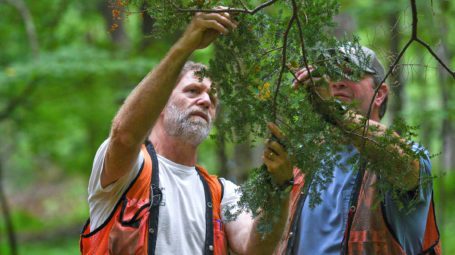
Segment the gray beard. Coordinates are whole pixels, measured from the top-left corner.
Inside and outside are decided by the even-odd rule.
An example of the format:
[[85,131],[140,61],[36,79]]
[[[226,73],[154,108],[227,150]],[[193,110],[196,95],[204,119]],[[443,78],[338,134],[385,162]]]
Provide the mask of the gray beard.
[[192,116],[191,114],[193,110],[189,109],[185,111],[180,111],[175,104],[172,103],[166,106],[163,122],[164,122],[165,132],[170,136],[177,137],[191,144],[196,146],[200,144],[208,135],[211,129],[212,124],[209,113],[206,113],[210,120],[207,122],[201,118]]

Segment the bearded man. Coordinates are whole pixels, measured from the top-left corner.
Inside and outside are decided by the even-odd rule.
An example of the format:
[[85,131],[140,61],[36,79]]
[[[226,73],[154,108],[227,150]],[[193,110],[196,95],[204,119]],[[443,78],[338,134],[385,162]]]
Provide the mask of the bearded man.
[[[237,254],[266,254],[271,252],[281,236],[287,213],[283,212],[282,223],[277,225],[275,231],[264,238],[259,238],[255,231],[255,221],[247,214],[240,215],[235,221],[226,222],[223,209],[233,207],[240,197],[236,192],[236,185],[229,181],[208,174],[206,170],[196,164],[198,146],[208,135],[216,113],[217,98],[209,78],[201,79],[195,74],[204,66],[187,61],[193,51],[206,47],[221,34],[226,34],[238,25],[227,13],[197,13],[183,35],[173,46],[158,66],[147,75],[128,97],[113,120],[110,136],[100,147],[95,157],[89,184],[89,196],[90,218],[81,235],[81,253],[87,254],[227,254],[229,248]],[[282,181],[278,175],[276,181]]]

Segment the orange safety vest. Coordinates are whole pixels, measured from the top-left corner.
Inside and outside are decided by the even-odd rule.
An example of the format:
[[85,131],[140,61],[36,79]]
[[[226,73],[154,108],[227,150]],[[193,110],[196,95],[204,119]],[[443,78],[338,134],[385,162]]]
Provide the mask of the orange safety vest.
[[[377,182],[377,176],[367,170],[363,177],[357,202],[357,206],[350,208],[349,217],[353,217],[351,225],[346,228],[345,237],[349,235],[347,240],[343,240],[347,243],[347,248],[345,254],[354,255],[367,255],[371,254],[392,255],[404,255],[406,254],[396,238],[391,231],[385,217],[382,206],[377,206],[373,205],[374,199],[377,195],[377,191],[374,184]],[[298,225],[297,215],[300,214],[303,207],[305,190],[303,190],[305,181],[304,176],[296,167],[294,170],[294,185],[290,194],[289,215],[282,238],[274,253],[275,254],[292,254],[293,247],[296,241],[296,232]],[[434,203],[432,198],[428,213],[426,226],[422,246],[422,251],[418,254],[441,254],[440,236],[436,222],[434,210]]]
[[[96,229],[90,232],[90,220],[87,220],[80,236],[80,248],[81,254],[97,255],[112,254],[126,255],[131,254],[154,255],[156,246],[158,222],[159,208],[161,201],[161,191],[159,187],[159,174],[158,161],[152,144],[148,142],[142,148],[144,162],[137,176],[123,194],[106,221]],[[204,188],[206,200],[206,236],[204,254],[223,255],[227,254],[227,242],[224,231],[224,226],[221,222],[221,202],[223,194],[223,186],[217,177],[209,174],[203,167],[196,166]]]

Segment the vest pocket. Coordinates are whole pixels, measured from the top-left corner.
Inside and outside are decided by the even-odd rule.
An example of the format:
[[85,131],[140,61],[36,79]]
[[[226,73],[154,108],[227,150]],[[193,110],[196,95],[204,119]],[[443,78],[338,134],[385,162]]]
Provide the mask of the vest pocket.
[[144,211],[150,207],[150,202],[144,203],[140,203],[134,200],[129,200],[126,198],[124,198],[122,204],[121,212],[120,213],[119,217],[119,221],[123,226],[127,226],[135,228],[138,228],[142,217],[143,217]]
[[108,247],[109,254],[147,254],[147,239],[149,207],[150,203],[146,201],[141,201],[134,199],[128,199],[124,198],[122,202],[122,207],[119,216],[118,221],[116,220],[109,232]]

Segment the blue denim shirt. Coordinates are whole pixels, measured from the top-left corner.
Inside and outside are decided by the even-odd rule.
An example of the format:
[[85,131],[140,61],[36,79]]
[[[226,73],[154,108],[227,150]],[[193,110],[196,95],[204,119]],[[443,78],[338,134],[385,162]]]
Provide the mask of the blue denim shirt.
[[[339,255],[341,251],[341,245],[346,226],[349,208],[350,196],[355,184],[356,175],[357,171],[353,171],[350,159],[359,153],[353,146],[347,146],[344,151],[340,152],[341,157],[333,172],[334,176],[332,181],[326,189],[321,191],[321,195],[322,203],[313,208],[309,208],[309,199],[306,199],[302,210],[297,233],[297,240],[293,254],[317,254],[321,255],[330,254]],[[414,210],[409,213],[403,210],[399,210],[390,195],[386,195],[384,202],[385,214],[391,228],[403,248],[407,254],[416,254],[421,251],[421,246],[426,224],[427,214],[431,200],[432,189],[431,185],[420,185],[417,189],[418,202]],[[430,176],[431,168],[431,164],[428,156],[428,152],[425,151],[426,156],[420,158],[420,176]],[[414,143],[413,151],[425,150]],[[406,198],[403,198],[405,203]]]

